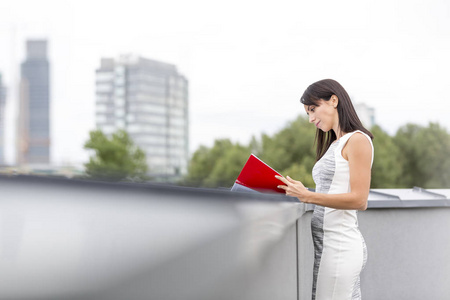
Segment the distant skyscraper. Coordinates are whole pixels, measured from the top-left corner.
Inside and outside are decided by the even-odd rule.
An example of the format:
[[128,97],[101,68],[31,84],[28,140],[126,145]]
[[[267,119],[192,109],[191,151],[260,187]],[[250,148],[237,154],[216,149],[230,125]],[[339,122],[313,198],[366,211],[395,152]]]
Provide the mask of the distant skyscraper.
[[4,119],[5,121],[5,110],[6,94],[6,90],[3,85],[2,75],[0,73],[0,165],[5,163],[4,160],[4,154],[5,150],[4,146],[5,128],[4,123],[5,125]]
[[188,118],[188,80],[182,75],[178,73],[176,66],[158,61],[132,56],[123,56],[116,60],[107,58],[101,60],[101,66],[96,72],[96,126],[108,135],[119,129],[125,129],[130,135],[134,141],[146,154],[150,175],[157,177],[176,178],[187,173],[189,133]]
[[17,150],[17,162],[19,165],[24,164],[48,164],[50,159],[50,130],[49,121],[50,105],[50,91],[49,62],[47,58],[47,40],[31,40],[26,43],[27,50],[26,53],[26,59],[21,65],[20,102],[18,123]]
[[354,105],[356,111],[363,125],[369,129],[373,126],[375,125],[375,111],[373,107],[370,107],[363,103],[359,103]]

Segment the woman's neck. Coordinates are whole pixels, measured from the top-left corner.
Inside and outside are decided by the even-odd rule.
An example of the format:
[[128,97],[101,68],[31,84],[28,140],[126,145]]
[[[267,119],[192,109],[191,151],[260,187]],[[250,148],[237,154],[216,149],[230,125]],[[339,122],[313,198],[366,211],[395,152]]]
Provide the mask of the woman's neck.
[[340,139],[340,138],[346,134],[346,133],[341,130],[340,129],[339,125],[337,128],[333,128],[333,130],[336,136],[336,140]]

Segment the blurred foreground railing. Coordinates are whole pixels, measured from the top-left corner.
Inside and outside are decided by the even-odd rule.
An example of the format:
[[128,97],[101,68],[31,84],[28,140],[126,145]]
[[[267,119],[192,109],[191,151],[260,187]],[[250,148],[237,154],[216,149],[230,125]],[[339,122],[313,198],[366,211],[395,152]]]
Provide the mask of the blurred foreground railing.
[[[212,190],[145,184],[112,184],[58,179],[17,176],[0,178],[2,197],[0,201],[0,299],[193,299],[310,299],[311,291],[313,253],[310,230],[311,208],[284,196],[237,193],[221,190]],[[368,210],[359,214],[360,226],[369,248],[369,260],[363,275],[362,288],[365,299],[447,299],[450,289],[446,283],[450,275],[450,258],[447,253],[450,248],[450,214],[447,190],[442,190],[444,198],[404,200],[393,190],[373,190]]]

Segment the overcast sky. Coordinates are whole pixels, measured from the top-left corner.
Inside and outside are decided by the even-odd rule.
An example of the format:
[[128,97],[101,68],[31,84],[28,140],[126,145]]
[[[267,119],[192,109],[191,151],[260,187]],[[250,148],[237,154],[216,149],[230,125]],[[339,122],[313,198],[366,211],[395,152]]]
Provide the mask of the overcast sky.
[[342,84],[356,103],[363,102],[375,108],[377,123],[391,134],[408,122],[425,125],[432,120],[450,129],[450,2],[442,0],[416,1],[407,0],[341,1],[249,1],[237,0],[221,1],[201,0],[127,1],[5,0],[0,3],[0,69],[8,88],[8,104],[6,110],[6,140],[7,162],[14,162],[14,126],[17,102],[17,92],[14,88],[19,76],[19,66],[24,58],[25,39],[48,38],[51,69],[51,123],[52,161],[57,164],[78,164],[86,161],[89,155],[82,148],[90,130],[94,129],[95,69],[99,67],[101,57],[117,57],[121,54],[131,53],[173,64],[188,78],[190,91],[190,148],[192,152],[201,144],[210,146],[216,138],[227,138],[245,143],[253,135],[274,133],[304,111],[298,99],[308,85],[320,79],[333,78]]

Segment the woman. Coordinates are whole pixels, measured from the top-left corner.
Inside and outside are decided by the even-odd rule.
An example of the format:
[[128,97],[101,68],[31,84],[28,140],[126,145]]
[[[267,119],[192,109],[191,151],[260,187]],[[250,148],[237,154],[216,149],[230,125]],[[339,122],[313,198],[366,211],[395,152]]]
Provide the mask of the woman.
[[367,257],[365,242],[358,228],[357,210],[366,210],[370,185],[371,169],[373,158],[372,134],[364,128],[358,117],[347,93],[339,83],[330,79],[315,82],[307,88],[301,99],[310,122],[317,126],[316,139],[316,163],[312,172],[316,187],[315,192],[308,191],[301,182],[288,177],[275,176],[286,185],[277,186],[285,190],[287,195],[297,197],[302,202],[315,204],[311,227],[315,251],[315,260],[313,272],[313,285],[312,300],[328,300],[361,299],[359,275],[365,264]]

